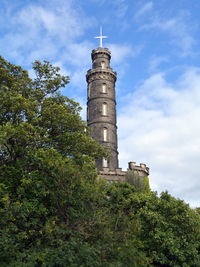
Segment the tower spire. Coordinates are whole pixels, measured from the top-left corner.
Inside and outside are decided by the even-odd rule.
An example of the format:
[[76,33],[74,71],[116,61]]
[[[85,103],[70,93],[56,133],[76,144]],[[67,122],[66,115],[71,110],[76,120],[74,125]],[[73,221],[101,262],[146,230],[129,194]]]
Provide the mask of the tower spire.
[[103,36],[102,33],[102,26],[100,26],[100,35],[93,38],[101,39],[100,40],[100,46],[102,49],[103,45],[102,47],[102,42],[103,38],[109,38],[107,36]]

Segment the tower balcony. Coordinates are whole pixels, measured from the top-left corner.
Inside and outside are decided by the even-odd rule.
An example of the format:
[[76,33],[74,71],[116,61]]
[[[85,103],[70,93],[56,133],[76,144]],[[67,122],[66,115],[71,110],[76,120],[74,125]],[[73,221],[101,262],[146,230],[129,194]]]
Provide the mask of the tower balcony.
[[115,82],[117,78],[117,73],[115,72],[110,68],[94,68],[96,69],[91,69],[87,71],[86,79],[89,84],[91,81],[98,80],[106,80],[110,81]]

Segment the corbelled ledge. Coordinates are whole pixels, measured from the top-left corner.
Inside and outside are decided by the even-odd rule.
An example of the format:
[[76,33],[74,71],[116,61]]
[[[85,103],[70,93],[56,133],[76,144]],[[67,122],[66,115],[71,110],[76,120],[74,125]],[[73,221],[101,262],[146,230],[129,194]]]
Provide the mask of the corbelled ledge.
[[[104,69],[100,68],[96,68],[94,69],[90,69],[87,71],[86,78],[87,82],[89,82],[89,77],[92,75],[109,75],[113,77],[114,81],[116,81],[117,77],[117,73],[112,70],[112,68],[106,68]],[[104,78],[100,76],[99,79],[100,79]]]
[[91,57],[92,55],[92,59],[95,59],[93,58],[97,55],[95,54],[101,54],[99,53],[104,54],[108,56],[109,56],[109,61],[111,57],[111,53],[108,48],[106,48],[98,47],[97,49],[93,49],[92,52]]

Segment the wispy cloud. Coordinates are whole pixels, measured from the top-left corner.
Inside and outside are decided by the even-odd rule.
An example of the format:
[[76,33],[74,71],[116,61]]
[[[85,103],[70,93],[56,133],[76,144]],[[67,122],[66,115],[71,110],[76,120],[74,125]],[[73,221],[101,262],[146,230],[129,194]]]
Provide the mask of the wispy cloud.
[[137,19],[142,16],[148,12],[152,10],[153,6],[153,2],[149,2],[145,4],[136,12],[136,13],[134,17],[136,19]]
[[155,56],[155,55],[151,57],[149,61],[149,72],[158,72],[159,68],[160,65],[165,62],[168,62],[168,58],[165,56],[166,57],[162,56]]
[[127,57],[131,58],[132,57],[139,55],[143,47],[141,46],[134,47],[128,44],[114,44],[108,43],[107,46],[112,52],[112,64],[117,64],[121,63],[127,59]]
[[[82,36],[86,28],[90,27],[90,26],[94,20],[92,17],[88,18],[79,8],[75,8],[72,1],[67,1],[63,2],[62,0],[57,1],[51,0],[47,6],[44,2],[35,4],[31,3],[23,6],[13,6],[13,8],[7,7],[5,19],[7,18],[7,30],[4,35],[2,35],[0,47],[1,51],[10,58],[14,57],[19,59],[19,64],[25,64],[32,61],[34,59],[48,58],[50,60],[54,60],[55,56],[58,60],[61,60],[63,54],[67,52],[78,37]],[[74,53],[74,58],[76,57],[76,53]]]
[[152,188],[159,191],[168,189],[174,195],[191,202],[194,206],[200,203],[196,202],[200,191],[198,166],[200,161],[200,129],[199,125],[200,111],[199,101],[200,97],[200,69],[190,68],[174,83],[169,83],[162,72],[153,75],[142,84],[139,90],[127,96],[124,101],[126,107],[120,113],[118,121],[119,131],[119,147],[122,166],[126,168],[126,162],[133,160],[146,162],[150,167],[151,175],[150,179]]
[[128,9],[128,5],[126,1],[124,0],[115,0],[115,4],[117,5],[116,15],[120,18],[123,18],[125,16]]
[[157,29],[161,31],[169,34],[170,38],[170,42],[175,45],[179,48],[179,55],[183,56],[187,56],[192,54],[192,49],[195,43],[195,40],[192,34],[192,28],[190,24],[186,22],[187,16],[188,15],[186,12],[182,12],[179,16],[171,18],[160,18],[159,16],[150,18],[149,22],[140,26],[139,30],[142,30]]
[[81,35],[84,28],[84,24],[80,23],[77,17],[78,15],[70,6],[57,8],[53,9],[53,10],[45,8],[41,6],[33,5],[29,5],[21,10],[17,15],[20,24],[32,31],[43,31],[50,36],[54,36],[61,39],[66,38],[66,34],[70,40],[75,37]]

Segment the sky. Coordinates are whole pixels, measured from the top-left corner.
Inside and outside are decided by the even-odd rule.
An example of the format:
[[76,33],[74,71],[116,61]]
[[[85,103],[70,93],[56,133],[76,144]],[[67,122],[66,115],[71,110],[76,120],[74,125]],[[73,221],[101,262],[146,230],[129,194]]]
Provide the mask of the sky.
[[182,199],[193,207],[200,206],[200,48],[200,22],[199,18],[200,0],[151,0],[52,0],[0,0],[0,55],[12,63],[24,67],[33,77],[32,64],[35,60],[47,60],[60,67],[62,74],[70,76],[70,83],[62,90],[63,94],[79,102],[83,109],[81,115],[85,120],[86,98],[86,87],[85,74],[91,67],[91,51],[99,46],[99,41],[93,37],[99,35],[99,28],[102,24],[104,35],[109,37],[103,41],[103,47],[109,48],[112,54],[111,63],[113,70],[117,72],[118,78],[116,82],[119,153],[120,166],[126,171],[128,162],[145,163],[150,167],[150,182],[151,188],[159,193],[166,190],[175,197]]

